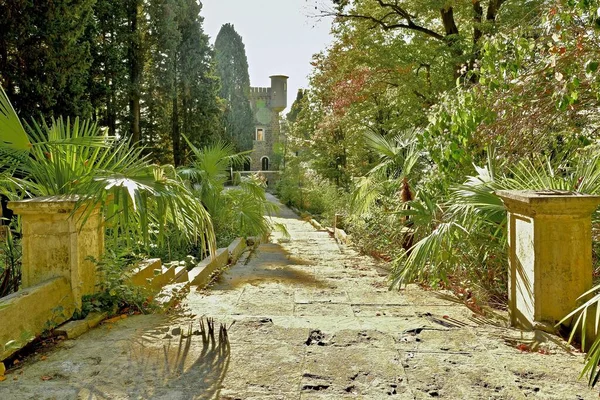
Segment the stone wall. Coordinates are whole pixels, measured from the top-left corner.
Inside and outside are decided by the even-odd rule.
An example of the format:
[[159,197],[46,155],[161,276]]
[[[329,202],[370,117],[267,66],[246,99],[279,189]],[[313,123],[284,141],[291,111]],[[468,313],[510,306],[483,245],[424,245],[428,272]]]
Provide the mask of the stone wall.
[[0,360],[4,359],[44,331],[71,318],[75,309],[81,309],[83,295],[95,293],[97,281],[96,266],[89,258],[99,259],[104,251],[104,232],[103,219],[99,206],[88,208],[84,205],[75,211],[78,201],[77,197],[43,197],[9,203],[9,208],[22,217],[22,287],[20,291],[0,300]]

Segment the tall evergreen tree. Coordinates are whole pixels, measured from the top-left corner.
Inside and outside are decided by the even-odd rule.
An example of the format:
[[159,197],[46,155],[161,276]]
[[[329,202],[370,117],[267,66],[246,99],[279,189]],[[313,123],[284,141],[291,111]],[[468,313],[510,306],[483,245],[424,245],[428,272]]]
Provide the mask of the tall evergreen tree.
[[27,119],[31,117],[60,115],[71,116],[90,116],[92,109],[87,88],[90,63],[89,41],[85,31],[92,20],[94,0],[63,0],[32,2],[25,2],[21,0],[4,0],[0,5],[0,81],[21,116]]
[[127,129],[129,123],[127,113],[128,94],[124,89],[128,84],[128,72],[127,63],[123,62],[127,58],[129,31],[128,33],[126,3],[109,0],[97,0],[94,6],[94,19],[88,30],[88,34],[90,44],[91,60],[88,89],[93,110],[93,118],[97,120],[100,125],[108,127],[110,135],[122,133]]
[[129,47],[128,51],[129,81],[129,99],[130,133],[132,142],[137,143],[141,140],[140,123],[141,112],[140,108],[141,86],[144,58],[143,43],[143,30],[142,26],[144,18],[143,11],[143,0],[128,0],[128,7],[127,12],[129,31]]
[[203,18],[199,16],[202,5],[195,0],[186,0],[183,5],[179,26],[181,41],[178,48],[179,76],[179,89],[181,93],[181,113],[182,133],[198,146],[206,145],[222,135],[219,128],[220,122],[221,110],[217,101],[219,84],[218,78],[214,73],[213,57],[214,53],[210,46],[208,36],[204,33],[202,28]]
[[250,82],[248,70],[248,64],[244,45],[241,37],[235,30],[233,24],[224,24],[218,34],[215,43],[215,55],[217,72],[221,80],[221,88],[220,95],[226,102],[226,110],[224,116],[224,123],[227,135],[235,144],[240,151],[252,149],[252,134],[254,126],[254,120],[249,101]]
[[[151,32],[151,43],[152,75],[149,80],[155,86],[147,91],[153,94],[153,98],[147,100],[152,114],[161,116],[153,119],[153,138],[161,143],[169,143],[172,147],[172,153],[174,165],[182,165],[187,160],[182,133],[197,145],[207,144],[212,137],[220,135],[219,122],[221,112],[218,101],[218,79],[213,75],[212,54],[208,40],[202,29],[203,18],[199,16],[202,5],[195,0],[154,0],[149,8],[152,23]],[[159,97],[163,101],[155,101]]]
[[299,114],[306,105],[305,92],[303,89],[298,89],[297,95],[295,100],[291,107],[289,113],[285,116],[290,123],[294,123],[297,119]]

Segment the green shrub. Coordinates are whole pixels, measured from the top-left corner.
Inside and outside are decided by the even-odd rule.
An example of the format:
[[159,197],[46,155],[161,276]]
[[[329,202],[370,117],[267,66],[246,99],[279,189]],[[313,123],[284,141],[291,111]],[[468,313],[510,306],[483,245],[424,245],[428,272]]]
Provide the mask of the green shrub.
[[17,292],[21,282],[21,259],[22,251],[20,239],[15,238],[8,226],[0,226],[3,230],[0,234],[4,234],[6,236],[4,241],[0,242],[0,298],[8,295],[12,293]]
[[130,248],[121,248],[116,250],[107,250],[101,260],[92,259],[97,265],[98,278],[97,293],[83,296],[82,309],[76,312],[74,319],[83,319],[91,312],[100,312],[107,311],[111,313],[127,309],[131,312],[147,313],[157,308],[148,289],[130,284],[126,271],[141,260]]

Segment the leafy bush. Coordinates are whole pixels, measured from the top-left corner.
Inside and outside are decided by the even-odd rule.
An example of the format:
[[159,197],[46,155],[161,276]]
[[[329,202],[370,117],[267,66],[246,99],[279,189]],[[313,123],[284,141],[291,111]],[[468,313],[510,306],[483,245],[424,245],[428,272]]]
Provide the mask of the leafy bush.
[[147,288],[132,285],[125,272],[141,260],[131,248],[120,248],[116,250],[108,249],[100,260],[93,259],[97,266],[98,278],[97,293],[90,295],[85,295],[82,300],[82,309],[77,311],[73,319],[83,319],[91,312],[100,312],[107,311],[111,313],[127,309],[131,312],[146,313],[156,308],[156,304],[152,301],[151,294]]
[[20,239],[15,238],[8,226],[0,226],[1,231],[0,235],[5,235],[4,241],[0,245],[0,298],[18,291],[21,280],[21,258],[22,252]]
[[276,193],[282,203],[312,214],[318,220],[326,224],[332,225],[336,213],[343,214],[347,214],[350,206],[350,194],[343,189],[339,188],[328,180],[322,178],[302,164],[298,163],[293,163],[282,175],[276,187]]
[[191,165],[177,170],[181,177],[187,180],[193,192],[212,218],[219,246],[227,246],[234,238],[261,235],[268,233],[272,229],[267,217],[273,211],[275,206],[267,201],[264,183],[256,176],[245,177],[241,178],[235,174],[234,179],[239,186],[227,189],[224,184],[229,180],[231,168],[238,168],[244,165],[248,158],[248,152],[235,154],[233,145],[224,143],[218,143],[199,149],[188,141],[193,154],[193,160]]

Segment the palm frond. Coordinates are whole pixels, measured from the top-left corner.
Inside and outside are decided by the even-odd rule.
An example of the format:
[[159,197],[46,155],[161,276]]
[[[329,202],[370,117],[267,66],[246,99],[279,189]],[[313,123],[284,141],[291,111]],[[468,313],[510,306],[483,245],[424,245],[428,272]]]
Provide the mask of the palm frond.
[[29,151],[31,145],[24,128],[18,116],[6,94],[3,88],[0,85],[0,148],[6,152],[13,153],[15,152],[20,153]]

